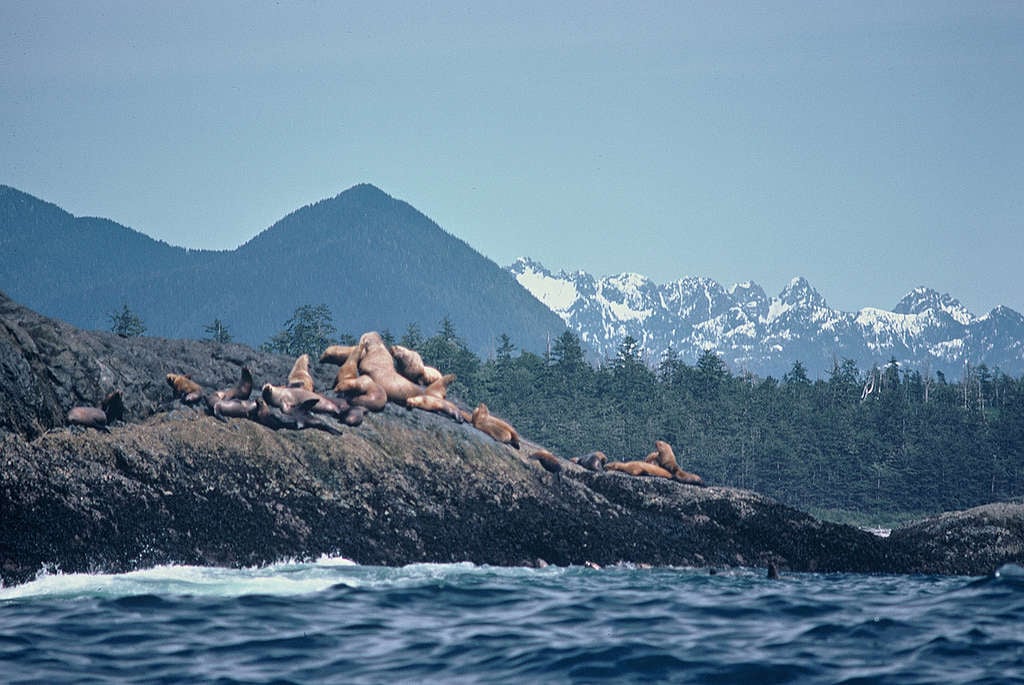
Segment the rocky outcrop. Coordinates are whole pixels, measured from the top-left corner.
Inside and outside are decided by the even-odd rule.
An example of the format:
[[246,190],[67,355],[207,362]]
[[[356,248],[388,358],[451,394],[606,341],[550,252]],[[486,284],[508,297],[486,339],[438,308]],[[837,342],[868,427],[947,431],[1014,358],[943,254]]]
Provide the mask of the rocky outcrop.
[[[5,584],[27,580],[46,564],[68,571],[130,569],[160,563],[250,565],[335,552],[371,564],[462,561],[503,565],[533,564],[538,558],[557,564],[634,562],[658,565],[719,566],[776,564],[787,570],[878,572],[924,570],[943,561],[920,544],[893,544],[911,534],[898,531],[888,541],[848,526],[826,523],[753,492],[588,471],[566,462],[559,481],[526,456],[539,446],[527,442],[517,451],[446,417],[392,405],[338,436],[314,430],[276,432],[249,420],[220,421],[174,401],[163,377],[169,371],[189,373],[207,387],[232,387],[244,363],[258,382],[284,380],[293,360],[234,345],[114,336],[80,330],[42,317],[0,297],[0,569]],[[64,414],[72,404],[93,403],[112,389],[123,390],[128,417],[105,433],[63,425]],[[996,538],[991,553],[979,559],[984,566],[936,572],[984,573],[1007,561],[1020,561],[1019,545],[1001,558]],[[312,369],[320,387],[330,382],[334,367]]]

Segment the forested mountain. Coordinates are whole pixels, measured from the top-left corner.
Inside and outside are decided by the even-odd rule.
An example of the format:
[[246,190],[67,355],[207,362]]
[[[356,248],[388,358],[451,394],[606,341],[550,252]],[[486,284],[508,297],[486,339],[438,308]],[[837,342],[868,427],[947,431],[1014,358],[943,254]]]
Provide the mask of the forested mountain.
[[708,278],[685,278],[662,286],[637,273],[598,278],[584,272],[553,273],[537,262],[523,257],[507,268],[522,284],[560,316],[601,359],[611,357],[627,335],[638,341],[648,364],[656,366],[670,346],[683,360],[694,363],[707,349],[720,353],[732,371],[779,377],[798,359],[813,377],[824,377],[838,360],[850,358],[863,368],[885,364],[892,358],[926,374],[940,371],[952,377],[962,376],[966,365],[985,365],[1016,375],[1024,372],[1024,315],[1006,307],[998,307],[984,316],[975,316],[952,297],[921,286],[910,292],[890,311],[868,307],[854,313],[830,309],[824,297],[803,278],[795,278],[775,297],[769,297],[759,285],[750,282],[727,288]]
[[174,247],[105,219],[77,218],[55,206],[14,189],[0,185],[0,289],[27,306],[84,328],[109,329],[110,315],[125,304],[144,321],[147,334],[198,339],[215,318],[224,324],[236,340],[258,346],[274,334],[299,306],[326,304],[340,331],[382,330],[403,331],[410,323],[432,331],[446,318],[460,330],[472,350],[485,356],[499,334],[512,331],[525,349],[540,351],[566,328],[559,318],[538,302],[508,273],[406,203],[394,199],[372,185],[358,185],[334,197],[297,210],[233,251],[197,251]]

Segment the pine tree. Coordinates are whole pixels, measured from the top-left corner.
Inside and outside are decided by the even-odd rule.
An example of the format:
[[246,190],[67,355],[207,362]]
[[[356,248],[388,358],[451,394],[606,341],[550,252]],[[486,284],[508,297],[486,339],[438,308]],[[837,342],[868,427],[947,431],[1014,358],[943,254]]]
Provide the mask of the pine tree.
[[297,307],[293,315],[284,325],[284,329],[260,346],[263,350],[297,357],[302,354],[308,354],[313,358],[318,358],[321,353],[337,335],[332,316],[326,304],[315,305],[302,305]]
[[121,337],[135,337],[140,336],[146,331],[146,327],[139,316],[129,309],[128,305],[124,303],[120,311],[111,313],[108,315],[111,321],[111,326],[110,330]]
[[219,318],[215,318],[211,324],[204,326],[204,331],[207,335],[207,339],[219,343],[228,343],[232,341],[232,337],[226,326],[223,324]]

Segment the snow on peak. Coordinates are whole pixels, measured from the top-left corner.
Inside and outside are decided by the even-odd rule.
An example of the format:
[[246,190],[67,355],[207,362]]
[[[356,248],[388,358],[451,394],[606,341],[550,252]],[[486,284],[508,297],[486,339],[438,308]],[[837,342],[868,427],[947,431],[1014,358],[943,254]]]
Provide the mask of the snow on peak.
[[804,277],[795,277],[790,282],[781,292],[778,298],[783,305],[788,305],[792,307],[807,308],[827,308],[827,304],[825,300],[810,284]]
[[508,268],[515,277],[518,282],[536,298],[565,320],[569,309],[579,298],[579,293],[573,281],[562,274],[554,276],[538,262],[520,257]]
[[941,295],[938,291],[922,286],[915,288],[902,298],[894,308],[894,312],[904,314],[919,314],[931,310],[946,313],[959,323],[965,325],[971,323],[976,317],[958,301],[946,293]]

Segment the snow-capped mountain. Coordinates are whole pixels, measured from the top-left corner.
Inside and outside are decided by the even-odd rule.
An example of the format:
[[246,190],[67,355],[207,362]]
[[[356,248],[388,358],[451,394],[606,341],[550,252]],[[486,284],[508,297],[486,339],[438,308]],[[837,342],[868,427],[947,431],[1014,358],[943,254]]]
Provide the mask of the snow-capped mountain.
[[913,289],[891,310],[865,308],[853,313],[830,309],[824,297],[803,278],[794,278],[776,297],[770,297],[753,281],[724,288],[712,279],[691,277],[660,285],[639,274],[628,273],[598,278],[581,271],[553,273],[535,261],[522,257],[507,268],[523,286],[564,320],[588,347],[604,358],[612,358],[627,334],[640,342],[649,363],[655,366],[670,345],[686,361],[692,363],[708,348],[720,354],[734,372],[749,371],[759,375],[779,377],[791,369],[794,361],[801,360],[812,377],[827,375],[836,360],[853,359],[862,370],[897,359],[904,368],[960,377],[967,362],[974,367],[983,363],[1015,376],[1024,373],[1024,315],[1002,306],[983,316],[975,316],[951,296],[923,287]]

